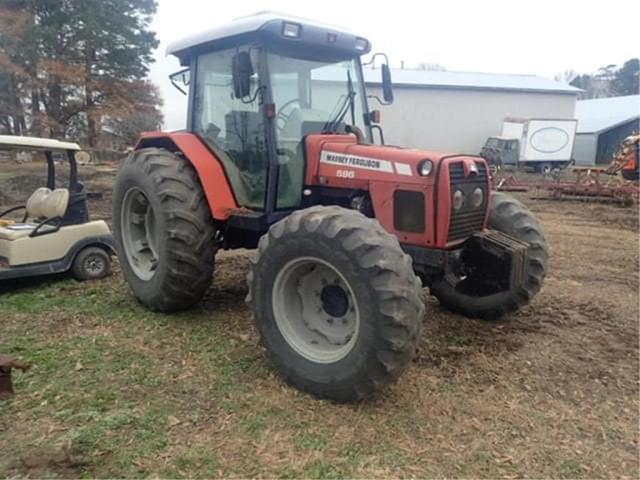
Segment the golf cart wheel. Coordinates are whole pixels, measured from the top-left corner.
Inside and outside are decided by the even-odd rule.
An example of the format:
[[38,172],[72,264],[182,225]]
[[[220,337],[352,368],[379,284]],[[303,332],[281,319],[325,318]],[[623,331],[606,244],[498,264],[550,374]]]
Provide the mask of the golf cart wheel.
[[409,364],[414,354],[424,311],[420,282],[413,272],[411,260],[401,249],[397,239],[385,231],[377,221],[368,218],[356,211],[337,207],[318,206],[295,212],[271,227],[261,239],[248,276],[249,293],[246,300],[253,312],[262,341],[276,367],[291,384],[314,395],[339,401],[352,401],[366,397],[397,378]]
[[489,216],[489,228],[509,235],[528,244],[527,277],[523,285],[506,289],[494,288],[494,285],[503,284],[502,279],[492,279],[489,271],[482,268],[471,270],[463,275],[449,274],[431,287],[431,292],[445,308],[469,317],[491,320],[499,318],[508,313],[514,312],[531,301],[541,288],[547,271],[549,250],[541,227],[531,212],[522,204],[511,196],[498,192],[492,192],[491,210]]
[[111,260],[109,254],[103,249],[99,247],[87,247],[80,251],[76,256],[72,265],[72,273],[75,278],[81,281],[87,280],[100,279],[110,275],[111,271]]
[[145,148],[134,152],[122,163],[115,184],[113,206],[113,230],[123,274],[135,296],[147,307],[160,311],[174,311],[188,308],[200,300],[212,281],[215,250],[215,230],[209,208],[196,172],[188,161],[166,150],[157,148]]

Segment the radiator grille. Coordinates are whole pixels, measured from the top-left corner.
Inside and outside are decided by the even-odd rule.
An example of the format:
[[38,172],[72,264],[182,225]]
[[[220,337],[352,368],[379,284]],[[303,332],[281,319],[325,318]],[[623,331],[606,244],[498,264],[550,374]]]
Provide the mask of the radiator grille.
[[[458,162],[449,164],[449,172],[452,198],[455,190],[460,190],[464,193],[465,201],[462,207],[456,211],[452,209],[448,237],[448,242],[459,240],[466,238],[472,234],[482,230],[487,206],[487,199],[488,195],[487,188],[487,170],[485,164],[481,162],[476,162],[478,169],[478,175],[466,177],[464,175],[464,168],[462,162]],[[469,201],[472,192],[478,187],[482,188],[484,194],[482,203],[478,208],[474,208]]]

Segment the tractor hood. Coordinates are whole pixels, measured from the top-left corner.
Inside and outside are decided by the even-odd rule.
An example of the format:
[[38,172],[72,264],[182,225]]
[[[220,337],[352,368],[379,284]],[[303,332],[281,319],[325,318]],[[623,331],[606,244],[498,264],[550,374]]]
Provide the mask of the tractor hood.
[[446,248],[463,241],[475,232],[482,231],[486,222],[490,193],[488,169],[485,160],[480,157],[434,151],[362,144],[352,135],[310,135],[306,137],[307,171],[306,183],[311,192],[315,188],[368,192],[376,218],[387,231],[394,232],[403,243],[411,245]]
[[470,155],[454,154],[437,151],[376,145],[360,144],[353,135],[311,135],[306,138],[309,165],[307,176],[307,184],[333,184],[332,179],[340,179],[339,184],[343,187],[341,179],[347,179],[352,182],[373,181],[384,181],[401,182],[405,184],[433,185],[438,177],[438,172],[444,160],[453,158],[462,163],[465,178],[479,175],[478,161],[484,163],[482,158]]

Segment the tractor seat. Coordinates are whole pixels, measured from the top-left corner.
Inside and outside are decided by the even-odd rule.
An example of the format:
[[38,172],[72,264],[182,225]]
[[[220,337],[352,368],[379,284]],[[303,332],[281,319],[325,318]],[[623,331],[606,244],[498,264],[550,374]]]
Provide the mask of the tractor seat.
[[26,218],[35,220],[35,222],[21,223],[14,223],[0,227],[0,240],[7,240],[11,241],[28,236],[36,227],[38,223],[56,217],[64,217],[69,203],[69,189],[58,189],[52,190],[43,187],[38,189],[31,195],[26,204]]

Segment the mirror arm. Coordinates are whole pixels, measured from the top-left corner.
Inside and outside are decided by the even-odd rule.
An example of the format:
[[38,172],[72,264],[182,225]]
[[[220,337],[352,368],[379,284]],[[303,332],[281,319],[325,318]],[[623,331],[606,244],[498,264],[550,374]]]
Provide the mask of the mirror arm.
[[367,98],[375,99],[379,103],[384,106],[387,106],[392,104],[394,102],[387,102],[375,95],[367,95]]
[[384,58],[386,64],[389,64],[389,60],[387,54],[383,52],[376,52],[371,58],[368,62],[362,64],[362,66],[374,65],[375,59],[380,56]]
[[187,95],[187,92],[178,85],[173,78],[170,78],[170,80],[173,86],[184,95]]
[[[183,88],[178,85],[175,79],[177,77],[180,75],[183,75],[191,69],[187,68],[186,68],[184,69],[169,75],[170,82],[171,82],[173,86],[183,94],[188,96],[188,94]],[[188,86],[188,84],[189,83],[183,82],[185,86]]]

